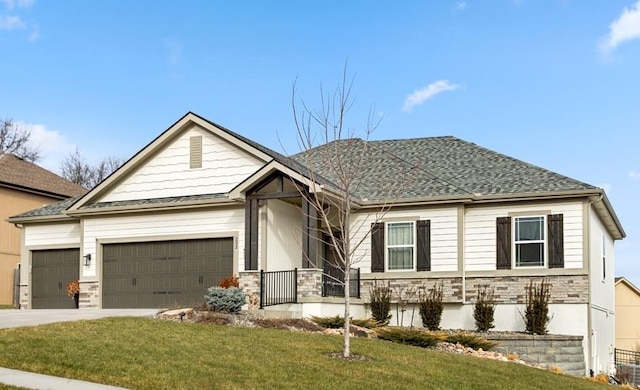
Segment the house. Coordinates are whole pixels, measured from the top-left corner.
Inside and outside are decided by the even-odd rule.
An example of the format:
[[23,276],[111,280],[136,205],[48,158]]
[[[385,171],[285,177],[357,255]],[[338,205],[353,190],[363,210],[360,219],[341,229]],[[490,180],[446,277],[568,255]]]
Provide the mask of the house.
[[640,289],[623,277],[616,277],[615,282],[615,347],[619,349],[634,351],[640,351]]
[[0,154],[0,304],[14,304],[14,273],[20,262],[20,251],[21,245],[20,230],[6,220],[10,216],[50,204],[72,196],[76,196],[86,193],[85,189],[55,174],[32,163],[10,154]]
[[[10,220],[23,226],[21,305],[25,308],[60,307],[52,292],[67,280],[80,279],[80,308],[162,307],[200,302],[206,289],[228,275],[239,275],[242,287],[259,297],[261,306],[302,315],[331,315],[342,313],[342,291],[324,271],[333,251],[317,230],[321,224],[307,196],[334,196],[331,175],[320,161],[303,165],[306,154],[287,157],[192,113],[187,113],[96,187],[83,196],[17,215]],[[350,198],[357,207],[352,217],[352,226],[374,226],[373,234],[356,237],[361,244],[355,257],[359,260],[350,288],[354,317],[366,316],[369,289],[375,280],[387,280],[396,288],[443,284],[445,306],[442,327],[473,329],[472,310],[477,291],[483,285],[495,286],[497,299],[496,330],[523,330],[524,289],[529,281],[545,278],[552,284],[550,333],[583,336],[587,369],[606,370],[614,340],[614,242],[626,235],[603,190],[450,136],[427,138],[368,142],[369,166],[357,174],[367,179]],[[411,173],[404,185],[396,188],[395,178]],[[362,145],[363,140],[343,140],[345,147]],[[392,206],[381,218],[376,218],[383,204]]]

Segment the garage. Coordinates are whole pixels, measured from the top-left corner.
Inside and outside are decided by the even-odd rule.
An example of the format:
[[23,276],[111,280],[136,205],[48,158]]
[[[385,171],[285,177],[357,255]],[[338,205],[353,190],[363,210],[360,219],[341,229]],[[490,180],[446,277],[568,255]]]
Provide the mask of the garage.
[[102,308],[163,308],[181,305],[185,306],[203,303],[207,288],[218,284],[220,280],[233,274],[233,238],[218,238],[212,239],[177,240],[173,241],[104,244],[102,248],[103,270]]
[[32,288],[32,308],[37,309],[72,309],[76,308],[75,301],[66,294],[66,289],[67,283],[78,279],[80,264],[79,249],[57,249],[53,250],[36,250],[31,252],[32,260]]

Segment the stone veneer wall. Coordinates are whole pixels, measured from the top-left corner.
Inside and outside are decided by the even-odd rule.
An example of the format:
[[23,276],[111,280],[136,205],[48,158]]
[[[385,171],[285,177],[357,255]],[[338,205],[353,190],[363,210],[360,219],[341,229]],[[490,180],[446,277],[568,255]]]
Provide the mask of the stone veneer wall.
[[[366,303],[370,301],[370,289],[375,282],[389,284],[394,293],[393,300],[395,302],[399,293],[406,297],[410,289],[414,289],[416,292],[410,302],[418,302],[418,292],[430,290],[439,283],[443,285],[443,299],[445,303],[462,303],[462,277],[436,278],[403,278],[394,279],[387,274],[380,274],[385,278],[376,279],[367,277],[361,281],[361,294]],[[525,304],[525,289],[531,280],[538,284],[544,277],[518,276],[496,276],[494,277],[467,277],[465,281],[466,285],[465,289],[467,303],[475,302],[478,289],[482,286],[488,285],[495,288],[495,296],[497,304]],[[588,303],[589,280],[587,275],[553,275],[545,277],[551,285],[551,303],[555,304],[566,303]]]
[[488,334],[486,338],[500,343],[495,350],[504,354],[514,353],[518,355],[520,359],[530,364],[547,368],[552,366],[556,366],[562,369],[565,373],[576,376],[586,376],[586,370],[584,352],[582,344],[583,336],[550,335],[506,334]]
[[19,290],[19,299],[20,309],[29,309],[29,286],[27,285],[20,285]]
[[92,308],[100,308],[99,281],[94,281],[88,282],[80,281],[79,309]]
[[319,300],[322,296],[322,277],[323,271],[320,269],[298,269],[298,273],[297,277],[298,281],[298,285],[297,292],[298,298],[312,298],[317,297]]

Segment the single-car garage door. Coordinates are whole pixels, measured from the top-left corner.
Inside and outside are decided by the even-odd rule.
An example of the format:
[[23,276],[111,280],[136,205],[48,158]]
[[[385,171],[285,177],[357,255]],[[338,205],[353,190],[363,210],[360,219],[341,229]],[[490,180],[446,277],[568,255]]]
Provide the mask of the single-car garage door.
[[79,249],[57,249],[55,250],[42,250],[32,251],[32,285],[31,289],[33,309],[71,309],[76,308],[75,301],[66,294],[66,289],[67,283],[78,279],[80,264]]
[[190,305],[203,303],[207,288],[218,284],[220,280],[233,274],[233,238],[228,238],[207,239],[114,244],[103,244],[103,275],[102,304],[103,308],[162,308],[177,305]]

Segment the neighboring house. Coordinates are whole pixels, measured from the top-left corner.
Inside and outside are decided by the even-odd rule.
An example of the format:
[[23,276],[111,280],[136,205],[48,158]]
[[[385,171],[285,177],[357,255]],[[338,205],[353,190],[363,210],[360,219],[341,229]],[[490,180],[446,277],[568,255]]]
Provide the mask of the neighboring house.
[[624,277],[615,278],[615,348],[640,352],[640,291],[637,287]]
[[[162,307],[200,302],[207,288],[230,274],[239,274],[242,287],[261,296],[263,305],[285,296],[288,288],[296,285],[295,303],[273,307],[303,315],[334,315],[342,312],[340,293],[323,274],[323,258],[330,258],[332,251],[318,235],[314,210],[298,191],[300,187],[316,195],[331,196],[331,175],[319,164],[313,176],[301,164],[303,155],[284,156],[189,112],[86,195],[13,217],[11,221],[23,225],[21,304],[24,308],[60,307],[71,303],[54,295],[57,284],[80,277],[80,308]],[[416,175],[390,199],[394,205],[360,246],[354,288],[353,317],[365,316],[370,286],[374,280],[387,280],[397,287],[443,284],[446,304],[442,327],[474,329],[473,304],[479,286],[494,285],[498,304],[495,324],[497,330],[523,330],[524,288],[530,280],[548,279],[552,285],[550,333],[584,336],[587,369],[606,370],[614,340],[614,241],[626,236],[603,190],[450,136],[405,140],[369,141],[372,164],[360,174],[370,181],[351,196],[358,207],[351,224],[369,226],[395,179],[409,171]],[[35,268],[50,270],[36,275]],[[56,268],[58,278],[48,277]],[[268,271],[291,271],[272,275]]]
[[68,181],[57,175],[29,162],[10,154],[0,154],[0,304],[12,304],[14,300],[14,272],[20,262],[20,250],[21,246],[20,229],[5,220],[10,216],[50,204],[72,196],[77,196],[85,193],[86,189]]

